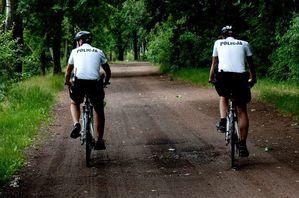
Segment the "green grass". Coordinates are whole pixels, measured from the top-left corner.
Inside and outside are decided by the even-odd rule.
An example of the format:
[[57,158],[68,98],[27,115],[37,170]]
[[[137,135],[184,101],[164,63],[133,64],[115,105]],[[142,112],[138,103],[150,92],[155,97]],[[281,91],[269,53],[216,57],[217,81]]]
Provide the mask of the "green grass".
[[298,121],[299,119],[299,86],[294,83],[280,82],[273,81],[265,79],[260,79],[253,90],[260,100],[269,103],[273,105],[281,112],[285,114],[294,116]]
[[[258,100],[272,105],[276,108],[281,112],[288,115],[292,116],[299,121],[299,85],[294,83],[288,82],[281,82],[273,81],[263,78],[258,78],[258,82],[252,90],[252,92]],[[200,85],[204,86],[213,87],[208,83],[209,73],[209,68],[184,68],[170,73],[171,78],[176,79],[180,79]]]
[[186,69],[177,70],[171,73],[171,74],[173,78],[177,78],[191,82],[195,84],[206,86],[212,86],[208,83],[209,75],[209,68],[200,68],[202,69],[194,68],[184,68]]
[[1,105],[0,116],[0,185],[3,185],[25,162],[24,149],[31,145],[33,140],[37,137],[37,130],[41,124],[45,124],[50,121],[49,113],[56,100],[56,95],[63,87],[62,76],[47,76],[45,77],[35,77],[20,83],[13,85],[9,92],[6,100],[0,104]]

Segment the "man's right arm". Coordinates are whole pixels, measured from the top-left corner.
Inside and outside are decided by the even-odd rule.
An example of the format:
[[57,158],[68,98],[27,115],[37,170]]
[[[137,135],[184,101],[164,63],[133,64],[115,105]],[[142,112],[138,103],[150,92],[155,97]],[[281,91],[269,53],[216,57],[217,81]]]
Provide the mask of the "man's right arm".
[[218,58],[217,56],[213,56],[212,58],[212,62],[210,70],[209,83],[212,83],[216,81],[215,76],[215,68],[219,61],[218,62]]
[[216,81],[215,77],[215,73],[216,65],[217,67],[219,61],[218,56],[218,52],[217,48],[219,41],[220,40],[218,40],[214,42],[212,56],[212,61],[210,70],[209,83],[214,83]]
[[245,59],[247,60],[247,64],[249,69],[250,75],[249,82],[251,85],[252,87],[257,81],[256,76],[256,72],[255,67],[253,63],[253,59],[252,56],[249,56]]

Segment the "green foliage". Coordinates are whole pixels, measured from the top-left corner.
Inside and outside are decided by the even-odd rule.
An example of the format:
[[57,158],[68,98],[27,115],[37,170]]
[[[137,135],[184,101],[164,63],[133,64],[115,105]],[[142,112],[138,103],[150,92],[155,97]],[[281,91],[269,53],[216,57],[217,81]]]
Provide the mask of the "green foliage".
[[[278,3],[277,2],[269,4],[265,1],[261,1],[255,4],[251,3],[246,3],[241,5],[242,12],[241,13],[249,27],[244,31],[240,31],[240,37],[245,39],[249,41],[254,55],[254,62],[256,66],[257,64],[257,69],[262,75],[266,75],[268,68],[270,64],[269,56],[272,52],[273,48],[275,45],[275,27],[277,18],[275,17],[278,16],[273,14],[278,12],[276,9]],[[258,16],[256,17],[247,17],[249,16]]]
[[299,25],[299,15],[297,14],[298,15],[294,15],[290,28],[288,30],[285,34],[281,36],[277,36],[277,39],[279,47],[275,50],[271,57],[273,62],[272,66],[269,71],[270,76],[274,78],[274,79],[283,80],[291,80],[298,83],[299,81]]
[[172,18],[170,17],[167,21],[160,24],[157,24],[155,31],[152,32],[148,48],[148,57],[150,61],[163,65],[167,67],[171,67],[171,53],[173,48],[173,44],[171,43],[171,39],[173,35],[173,31],[175,23],[174,22]]
[[9,85],[16,80],[18,76],[19,75],[15,73],[15,66],[16,64],[19,60],[19,56],[16,55],[19,50],[18,46],[16,41],[12,39],[12,32],[8,32],[4,33],[0,33],[0,44],[1,42],[0,49],[1,53],[0,54],[0,103],[4,98]]
[[148,58],[152,61],[159,64],[163,65],[164,67],[172,70],[176,68],[191,67],[205,67],[210,60],[211,48],[213,41],[209,39],[206,35],[199,35],[186,28],[187,19],[184,17],[178,20],[174,20],[174,18],[170,16],[167,21],[157,26],[155,30],[152,34],[151,40],[149,44]]
[[8,93],[7,100],[0,104],[3,108],[0,108],[0,185],[4,184],[18,168],[22,166],[25,160],[23,152],[24,148],[28,147],[36,137],[37,133],[37,129],[39,125],[49,120],[49,112],[55,101],[56,93],[63,88],[62,76],[35,77],[31,79],[14,85]]
[[15,40],[12,39],[12,32],[8,32],[4,33],[0,33],[0,44],[1,42],[0,49],[1,53],[0,54],[0,84],[5,82],[14,78],[15,74],[14,73],[14,69],[15,65],[18,61],[19,57],[18,59],[17,53],[19,49],[18,50],[18,46]]
[[26,30],[24,32],[24,41],[26,44],[24,47],[24,52],[23,57],[24,55],[23,62],[23,73],[25,73],[29,76],[40,74],[40,55],[42,47],[44,47],[43,45],[43,41],[40,37],[36,35],[31,33],[31,32],[32,31]]
[[269,56],[278,46],[277,40],[274,38],[278,35],[283,34],[288,30],[288,24],[290,20],[292,12],[298,12],[298,2],[278,0],[264,1],[196,1],[189,0],[183,1],[176,0],[172,1],[157,1],[145,0],[145,4],[151,15],[152,24],[167,22],[169,16],[173,16],[173,21],[178,21],[183,15],[185,19],[184,23],[174,25],[170,39],[173,48],[166,48],[165,54],[169,54],[171,62],[169,65],[176,65],[176,67],[203,67],[209,65],[213,42],[220,34],[220,29],[225,25],[229,24],[233,25],[237,34],[237,38],[249,41],[254,55],[254,61],[259,73],[265,76],[271,63]]
[[28,77],[37,75],[41,74],[41,55],[44,50],[45,54],[45,66],[48,71],[52,69],[52,59],[49,48],[45,48],[46,44],[44,43],[46,42],[45,38],[41,38],[39,35],[33,34],[32,35],[32,31],[25,29],[24,32],[24,42],[27,44],[22,48],[24,48],[23,59],[23,77],[24,75]]
[[178,60],[174,63],[179,67],[206,67],[208,64],[210,60],[211,53],[211,49],[210,49],[213,44],[213,41],[207,39],[204,35],[200,36],[197,34],[193,32],[189,31],[183,31],[179,36],[176,42],[175,41],[176,54],[175,52],[176,58],[174,59]]

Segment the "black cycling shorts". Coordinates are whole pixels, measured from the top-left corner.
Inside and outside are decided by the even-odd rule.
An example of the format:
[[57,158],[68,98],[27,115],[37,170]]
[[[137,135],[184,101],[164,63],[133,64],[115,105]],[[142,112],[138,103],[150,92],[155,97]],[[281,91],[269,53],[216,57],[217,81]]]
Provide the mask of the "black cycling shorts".
[[219,72],[216,78],[217,82],[215,83],[215,87],[217,92],[219,96],[222,96],[226,98],[230,97],[230,93],[232,93],[232,95],[235,100],[237,106],[243,106],[247,104],[247,103],[251,101],[251,93],[250,88],[248,82],[248,73],[243,73],[223,72]]
[[84,97],[86,94],[90,99],[90,101],[94,108],[97,113],[103,113],[104,105],[104,99],[105,95],[103,85],[101,81],[93,80],[89,80],[75,79],[74,83],[73,84],[70,88],[69,90],[70,94],[70,98],[77,104],[79,104],[83,103]]

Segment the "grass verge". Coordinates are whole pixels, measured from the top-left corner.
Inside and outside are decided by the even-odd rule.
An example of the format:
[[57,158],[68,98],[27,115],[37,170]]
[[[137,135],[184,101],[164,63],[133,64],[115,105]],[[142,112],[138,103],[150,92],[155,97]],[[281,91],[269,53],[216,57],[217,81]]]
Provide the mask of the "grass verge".
[[62,76],[48,76],[44,77],[35,77],[25,81],[16,84],[12,86],[8,93],[7,98],[4,102],[0,104],[1,108],[0,109],[0,186],[6,183],[9,179],[25,162],[25,157],[23,152],[26,147],[30,146],[32,142],[37,135],[37,131],[40,125],[50,121],[49,113],[51,108],[55,102],[57,93],[63,89]]
[[256,85],[254,89],[254,93],[256,94],[261,101],[269,103],[275,106],[278,110],[284,114],[290,115],[295,117],[298,122],[299,120],[299,86],[294,83],[272,81],[268,79],[260,79]]
[[[289,82],[282,82],[272,81],[268,79],[262,78],[258,78],[258,82],[252,90],[253,94],[261,101],[266,103],[271,104],[281,112],[288,115],[292,116],[299,121],[299,88],[298,84],[293,83]],[[200,85],[209,87],[213,87],[208,83],[209,73],[209,68],[184,68],[170,73],[171,78],[176,79],[176,78],[180,79]]]

